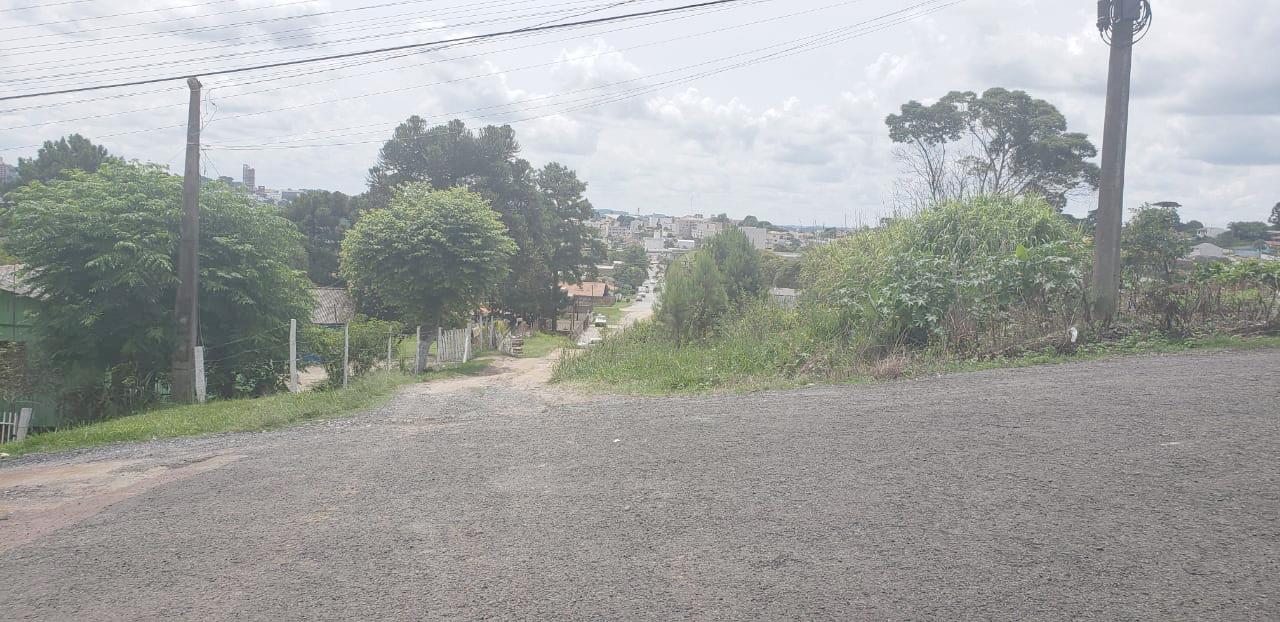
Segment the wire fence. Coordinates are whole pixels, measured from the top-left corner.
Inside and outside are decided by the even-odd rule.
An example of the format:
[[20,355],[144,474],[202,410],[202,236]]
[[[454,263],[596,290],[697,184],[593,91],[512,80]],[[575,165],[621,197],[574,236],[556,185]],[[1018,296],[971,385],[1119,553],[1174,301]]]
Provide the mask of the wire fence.
[[[376,320],[363,320],[337,325],[305,325],[292,321],[220,344],[204,344],[197,349],[197,400],[205,401],[209,393],[220,395],[228,393],[226,382],[234,383],[233,392],[237,394],[265,394],[282,390],[295,392],[313,389],[346,387],[355,379],[373,372],[390,372],[417,374],[455,364],[465,364],[483,352],[496,352],[509,356],[520,356],[522,348],[522,328],[496,318],[486,317],[459,328],[433,328],[415,327],[410,332],[401,323]],[[211,379],[218,390],[209,391]]]

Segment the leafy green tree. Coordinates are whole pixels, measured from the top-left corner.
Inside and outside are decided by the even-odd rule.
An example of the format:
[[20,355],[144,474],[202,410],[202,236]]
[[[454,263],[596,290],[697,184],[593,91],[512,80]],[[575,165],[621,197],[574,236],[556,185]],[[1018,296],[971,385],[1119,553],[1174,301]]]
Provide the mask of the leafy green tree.
[[1228,228],[1229,233],[1237,240],[1242,243],[1253,243],[1254,241],[1267,239],[1269,226],[1263,222],[1252,221],[1254,222],[1235,222],[1229,223]]
[[731,226],[707,240],[706,248],[723,278],[723,284],[730,304],[735,308],[740,308],[750,301],[759,298],[766,288],[761,271],[762,254],[754,248],[750,241],[742,231]]
[[300,195],[284,208],[284,216],[295,224],[304,237],[304,247],[307,258],[307,273],[312,282],[323,285],[335,284],[340,278],[338,274],[340,244],[345,233],[357,220],[359,200],[339,192],[315,191]]
[[1080,187],[1097,188],[1099,167],[1088,161],[1098,153],[1085,134],[1068,132],[1065,117],[1051,104],[1020,91],[992,88],[981,94],[953,91],[929,107],[913,100],[902,106],[900,114],[890,115],[886,120],[891,140],[905,146],[897,154],[919,189],[911,192],[917,202],[933,203],[982,195],[1005,196],[1040,194],[1061,211],[1070,192]]
[[[97,414],[114,414],[130,408],[114,403],[113,388],[130,385],[144,402],[149,382],[166,377],[174,344],[174,309],[182,179],[155,165],[128,165],[105,161],[97,172],[69,171],[64,178],[22,187],[11,193],[16,205],[9,222],[8,247],[29,269],[27,277],[45,300],[37,325],[39,347],[74,388],[77,379],[85,381],[78,408]],[[290,318],[308,319],[312,304],[303,275],[291,266],[301,250],[300,237],[291,223],[222,184],[208,184],[200,190],[200,333],[206,352],[209,394],[262,393],[280,385],[286,342],[284,327]]]
[[615,259],[624,263],[615,272],[614,278],[622,290],[629,293],[635,292],[648,278],[648,267],[649,263],[647,254],[641,246],[632,244],[624,247]]
[[675,263],[670,267],[656,314],[658,319],[670,332],[678,348],[691,340],[707,337],[729,309],[729,300],[723,284],[724,277],[717,268],[714,256],[710,252],[700,251],[685,259]]
[[553,316],[564,300],[557,283],[560,278],[577,274],[590,262],[582,259],[596,254],[597,245],[581,223],[592,216],[590,204],[583,196],[585,187],[571,170],[557,164],[536,171],[527,161],[518,157],[520,147],[510,126],[487,126],[474,131],[458,120],[432,128],[416,115],[400,125],[381,150],[377,164],[369,171],[370,197],[374,205],[386,205],[398,185],[411,182],[426,182],[436,189],[462,187],[477,193],[489,201],[519,249],[511,259],[507,280],[499,290],[497,305],[516,315],[528,317]]
[[1273,206],[1269,219],[1270,224],[1280,229],[1280,202],[1278,202]]
[[548,310],[554,312],[559,307],[561,294],[559,282],[581,282],[586,267],[594,265],[604,254],[604,250],[595,234],[595,230],[587,225],[594,212],[593,206],[585,196],[587,185],[579,179],[574,171],[558,163],[553,162],[546,165],[536,173],[535,182],[542,196],[547,226],[547,240],[550,246],[549,261],[551,281],[546,284],[552,296]]
[[93,144],[90,140],[78,134],[73,134],[54,141],[45,141],[34,159],[18,158],[18,184],[28,184],[35,181],[46,182],[56,179],[66,170],[79,170],[94,173],[105,162],[123,163],[122,159],[110,155],[104,146]]
[[1145,205],[1136,209],[1130,221],[1124,225],[1122,232],[1122,250],[1123,268],[1127,274],[1128,287],[1136,294],[1140,296],[1162,317],[1166,330],[1173,330],[1178,308],[1174,292],[1178,270],[1178,262],[1186,257],[1190,249],[1190,237],[1179,230],[1180,220],[1177,208]]
[[370,297],[408,323],[437,326],[466,317],[483,304],[508,274],[510,259],[518,250],[497,215],[481,195],[463,189],[435,190],[427,183],[410,183],[396,187],[388,207],[366,213],[347,234],[342,244],[340,272],[353,287],[362,304]]

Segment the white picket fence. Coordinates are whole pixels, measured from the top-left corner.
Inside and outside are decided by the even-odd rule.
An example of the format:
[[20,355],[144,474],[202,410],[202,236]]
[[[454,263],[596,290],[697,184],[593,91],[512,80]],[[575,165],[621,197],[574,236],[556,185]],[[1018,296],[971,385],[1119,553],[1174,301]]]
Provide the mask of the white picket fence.
[[438,329],[436,349],[437,349],[437,363],[465,363],[470,360],[472,343],[472,329],[468,327],[459,329]]
[[16,412],[0,412],[0,443],[24,440],[29,430],[32,413],[32,408],[23,408]]

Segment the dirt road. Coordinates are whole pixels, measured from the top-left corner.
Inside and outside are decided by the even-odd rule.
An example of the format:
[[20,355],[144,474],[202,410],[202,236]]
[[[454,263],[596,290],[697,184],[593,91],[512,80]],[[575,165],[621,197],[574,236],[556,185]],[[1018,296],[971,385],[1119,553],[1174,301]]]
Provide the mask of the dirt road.
[[[874,618],[1277,619],[1280,609],[1280,351],[1140,358],[958,375],[912,382],[706,398],[586,398],[539,385],[543,362],[491,377],[412,387],[384,408],[352,419],[270,432],[141,444],[50,458],[30,457],[0,465],[0,594],[6,619],[89,620],[144,619],[369,619],[572,618],[617,619]],[[56,487],[82,486],[81,504],[61,508]],[[55,524],[36,533],[16,528],[41,512]]]

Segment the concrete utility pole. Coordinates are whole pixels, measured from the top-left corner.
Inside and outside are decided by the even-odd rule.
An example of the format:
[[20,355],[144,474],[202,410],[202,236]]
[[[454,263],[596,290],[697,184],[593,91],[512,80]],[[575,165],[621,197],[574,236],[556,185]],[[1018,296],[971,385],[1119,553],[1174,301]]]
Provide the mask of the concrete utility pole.
[[1135,35],[1145,31],[1150,22],[1150,7],[1147,0],[1098,0],[1098,27],[1105,41],[1110,45],[1108,84],[1101,164],[1101,176],[1095,238],[1095,259],[1092,278],[1092,319],[1110,324],[1118,310],[1119,288],[1121,265],[1120,241],[1123,211],[1123,200],[1132,57]]
[[190,92],[183,190],[183,210],[180,227],[180,241],[178,261],[179,286],[176,298],[177,345],[173,355],[171,370],[172,379],[171,398],[178,403],[190,403],[195,400],[194,353],[198,338],[199,313],[198,308],[199,197],[200,183],[200,162],[201,84],[197,78],[192,77],[187,80]]

